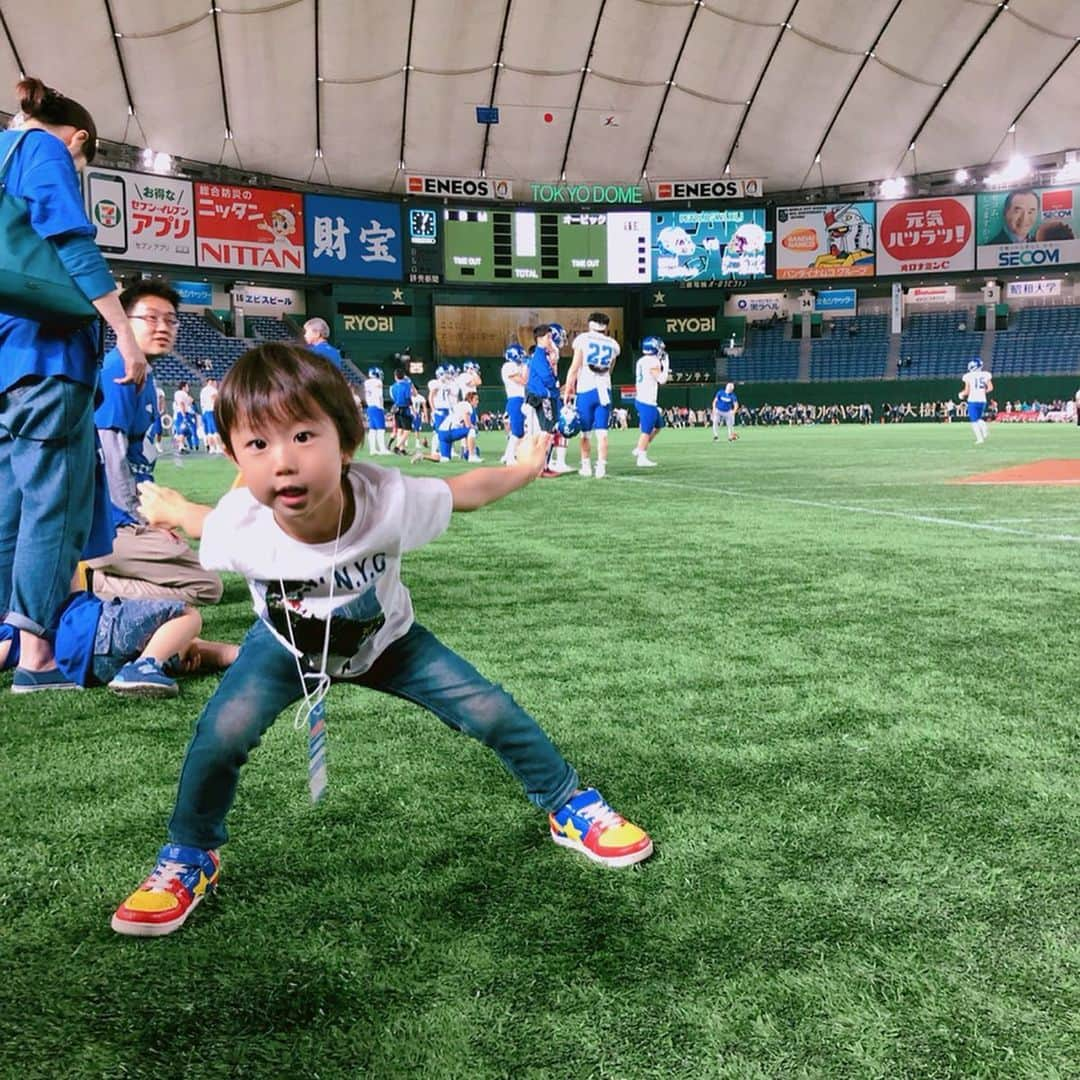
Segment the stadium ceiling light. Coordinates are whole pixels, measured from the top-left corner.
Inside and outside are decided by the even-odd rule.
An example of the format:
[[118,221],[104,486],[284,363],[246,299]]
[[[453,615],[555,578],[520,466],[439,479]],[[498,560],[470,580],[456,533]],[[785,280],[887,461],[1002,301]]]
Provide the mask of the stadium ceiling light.
[[173,163],[173,158],[169,154],[162,152],[158,152],[153,155],[152,162],[152,168],[155,173],[162,174],[167,174],[172,171]]
[[155,153],[151,148],[147,147],[141,152],[141,164],[147,168],[152,168],[154,163]]
[[958,168],[954,175],[954,181],[959,184],[966,183],[970,178],[969,172],[964,168]]
[[884,199],[893,199],[902,197],[907,191],[907,180],[903,177],[894,177],[882,181],[879,190],[880,197]]

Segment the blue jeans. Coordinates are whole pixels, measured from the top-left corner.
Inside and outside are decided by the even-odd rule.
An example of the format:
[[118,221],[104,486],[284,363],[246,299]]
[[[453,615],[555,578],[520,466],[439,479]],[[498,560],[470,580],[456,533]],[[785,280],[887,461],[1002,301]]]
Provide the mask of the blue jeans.
[[92,520],[95,459],[92,387],[57,377],[46,377],[0,392],[0,612],[7,623],[40,636],[52,637],[58,612],[70,591],[71,578],[88,538]]
[[[550,812],[562,806],[578,786],[577,775],[534,720],[502,688],[487,681],[474,668],[416,622],[401,638],[391,644],[361,677],[337,682],[360,685],[410,701],[431,711],[449,727],[472,736],[494,750],[508,770],[521,782],[531,803]],[[224,820],[234,800],[241,767],[278,715],[303,697],[295,658],[260,620],[247,634],[237,660],[228,670],[199,719],[184,760],[175,809],[167,831],[171,842],[207,849],[216,848],[228,840]],[[329,738],[335,738],[330,709]]]

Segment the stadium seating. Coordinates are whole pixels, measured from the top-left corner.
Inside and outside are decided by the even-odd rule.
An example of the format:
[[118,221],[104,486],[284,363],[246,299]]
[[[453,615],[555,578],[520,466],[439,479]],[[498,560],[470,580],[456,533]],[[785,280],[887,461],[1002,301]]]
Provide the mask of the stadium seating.
[[884,375],[889,352],[888,317],[884,315],[868,315],[855,318],[838,318],[830,320],[825,324],[826,336],[811,341],[810,377],[812,381],[880,378]]
[[1011,313],[1009,329],[996,334],[992,368],[995,373],[1023,374],[1068,373],[1080,370],[1080,307],[1075,306],[1022,308]]
[[245,319],[245,328],[251,336],[258,340],[271,341],[297,341],[297,335],[284,320],[265,316],[250,316]]
[[974,321],[971,313],[961,310],[909,314],[905,319],[900,348],[900,357],[903,363],[898,372],[898,378],[924,378],[960,375],[965,371],[967,363],[982,352],[982,333],[968,330],[960,331],[957,327],[962,323],[971,328]]
[[741,358],[729,358],[727,368],[729,377],[743,381],[793,381],[798,377],[800,341],[786,338],[787,324],[783,322],[759,324],[761,329],[747,328],[744,353]]

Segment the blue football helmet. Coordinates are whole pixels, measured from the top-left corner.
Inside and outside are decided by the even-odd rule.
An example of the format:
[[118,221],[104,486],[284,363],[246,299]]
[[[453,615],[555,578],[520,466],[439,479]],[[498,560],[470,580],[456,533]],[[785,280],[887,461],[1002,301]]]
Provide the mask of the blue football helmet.
[[981,358],[977,357],[968,363],[967,370],[970,371],[980,370],[982,367],[982,363]]
[[642,342],[642,353],[649,355],[663,355],[666,351],[666,346],[664,340],[657,336],[646,336]]
[[560,323],[549,323],[552,342],[556,347],[561,349],[566,344],[567,334],[565,329]]
[[368,377],[374,379],[383,380],[383,372],[381,368],[377,367],[372,367],[368,369]]
[[516,343],[512,343],[506,348],[503,354],[506,361],[518,363],[525,363],[528,359],[528,354],[524,347]]
[[555,425],[558,433],[566,438],[571,438],[579,434],[581,430],[581,419],[574,405],[567,404],[561,408]]
[[481,366],[474,360],[466,360],[463,364],[462,369],[466,372],[479,372]]
[[449,364],[445,366],[445,375],[452,378],[457,376],[458,372],[457,368],[453,364]]
[[447,374],[447,370],[445,366],[440,365],[435,368],[435,376],[437,379],[441,379],[445,378]]

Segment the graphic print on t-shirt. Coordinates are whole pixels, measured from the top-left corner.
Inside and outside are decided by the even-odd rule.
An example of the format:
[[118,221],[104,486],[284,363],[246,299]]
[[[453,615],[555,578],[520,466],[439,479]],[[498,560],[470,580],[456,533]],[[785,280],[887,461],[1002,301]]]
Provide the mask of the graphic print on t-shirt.
[[[321,667],[326,629],[324,620],[312,614],[305,603],[307,596],[324,590],[324,581],[284,581],[265,582],[265,600],[271,625],[285,641],[294,641],[296,647],[302,654],[306,666],[317,671]],[[333,610],[330,621],[328,669],[343,675],[349,674],[352,661],[364,643],[382,628],[386,620],[373,583],[370,588]]]

